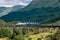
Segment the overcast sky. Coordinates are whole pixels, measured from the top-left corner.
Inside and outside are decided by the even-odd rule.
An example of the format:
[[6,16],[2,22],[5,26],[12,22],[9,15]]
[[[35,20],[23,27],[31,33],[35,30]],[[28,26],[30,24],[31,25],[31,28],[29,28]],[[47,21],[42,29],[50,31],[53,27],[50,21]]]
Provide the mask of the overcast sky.
[[29,4],[32,0],[0,0],[0,6],[13,7],[11,6],[17,5],[21,5],[25,6]]

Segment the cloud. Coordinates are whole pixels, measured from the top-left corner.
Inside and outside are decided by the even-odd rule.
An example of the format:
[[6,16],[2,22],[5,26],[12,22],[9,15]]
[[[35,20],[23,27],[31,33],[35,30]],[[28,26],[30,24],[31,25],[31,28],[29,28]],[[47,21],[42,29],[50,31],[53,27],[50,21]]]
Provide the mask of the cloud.
[[29,4],[32,0],[0,0],[0,6],[4,6],[9,7],[16,5],[21,5],[25,6]]

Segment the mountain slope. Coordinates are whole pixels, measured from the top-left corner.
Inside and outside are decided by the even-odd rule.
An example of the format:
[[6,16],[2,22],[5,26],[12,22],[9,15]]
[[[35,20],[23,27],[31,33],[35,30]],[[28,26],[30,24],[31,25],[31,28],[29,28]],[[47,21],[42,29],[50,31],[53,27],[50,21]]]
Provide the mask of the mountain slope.
[[22,5],[15,5],[17,6],[13,6],[12,12],[17,11],[21,10],[19,9],[26,7]]
[[58,0],[33,0],[30,4],[21,10],[22,11],[26,11],[31,10],[35,8],[47,7],[54,7],[58,6]]
[[[46,8],[39,8],[33,9],[29,11],[20,12],[20,11],[15,12],[11,12],[8,14],[0,18],[2,19],[9,22],[12,21],[36,21],[41,22],[48,19],[55,17],[55,14],[57,16],[60,15],[60,8],[58,7],[54,8],[50,7]],[[58,14],[59,15],[57,15],[57,14]],[[58,18],[59,17],[57,17],[57,18]]]
[[0,17],[6,15],[10,12],[11,12],[12,8],[8,8],[8,6],[5,11],[4,9],[4,11],[0,13]]
[[19,10],[25,6],[19,5],[15,5],[17,6],[9,7],[0,7],[0,17],[1,17],[8,14],[10,12],[14,12]]
[[[35,21],[39,22],[44,23],[53,21],[51,22],[55,21],[54,22],[58,20],[54,20],[52,19],[56,19],[60,20],[60,16],[59,18],[60,14],[60,8],[58,0],[33,0],[29,5],[24,8],[20,10],[15,12],[11,12],[8,14],[0,18],[2,19],[6,21],[6,22],[17,21],[26,21],[24,22],[29,21],[30,21],[34,22],[32,21],[37,22]],[[56,18],[56,16],[57,16],[57,17]]]
[[6,11],[6,7],[0,7],[0,13],[4,11],[5,9]]

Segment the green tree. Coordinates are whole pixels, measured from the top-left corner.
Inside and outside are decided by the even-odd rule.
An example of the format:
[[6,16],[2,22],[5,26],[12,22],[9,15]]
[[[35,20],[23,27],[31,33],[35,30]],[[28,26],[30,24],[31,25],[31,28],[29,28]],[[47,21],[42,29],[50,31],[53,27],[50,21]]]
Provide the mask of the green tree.
[[24,37],[20,35],[17,35],[17,37],[16,35],[14,39],[17,40],[24,40]]
[[52,40],[53,38],[53,36],[51,35],[49,35],[45,37],[45,40]]
[[39,40],[43,40],[40,38],[36,39]]
[[1,28],[0,31],[0,37],[11,37],[12,35],[12,30],[11,29]]
[[32,38],[28,38],[28,40],[32,40]]

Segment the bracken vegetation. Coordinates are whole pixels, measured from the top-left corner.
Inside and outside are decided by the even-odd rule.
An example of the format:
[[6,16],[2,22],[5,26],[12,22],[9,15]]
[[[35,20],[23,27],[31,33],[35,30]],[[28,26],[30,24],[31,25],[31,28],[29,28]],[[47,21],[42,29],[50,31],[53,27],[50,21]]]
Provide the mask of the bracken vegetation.
[[60,28],[59,27],[53,28],[54,27],[49,28],[45,27],[46,28],[37,28],[39,27],[32,28],[34,27],[29,28],[28,26],[28,28],[24,27],[26,28],[20,27],[15,28],[13,27],[1,27],[0,30],[0,39],[4,40],[2,39],[6,38],[6,40],[60,40]]

